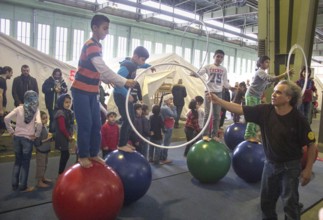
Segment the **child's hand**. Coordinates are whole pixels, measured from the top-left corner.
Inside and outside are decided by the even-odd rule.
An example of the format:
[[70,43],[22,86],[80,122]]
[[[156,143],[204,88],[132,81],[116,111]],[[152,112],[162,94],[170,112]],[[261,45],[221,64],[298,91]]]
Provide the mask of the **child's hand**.
[[126,84],[125,82],[125,86],[132,88],[138,83],[134,80],[132,79],[127,79]]
[[294,69],[290,69],[289,72],[290,76],[291,76],[295,73]]
[[154,134],[154,132],[152,131],[150,131],[150,135],[153,136]]
[[31,135],[29,136],[31,140],[35,140],[36,138],[36,136],[35,135]]

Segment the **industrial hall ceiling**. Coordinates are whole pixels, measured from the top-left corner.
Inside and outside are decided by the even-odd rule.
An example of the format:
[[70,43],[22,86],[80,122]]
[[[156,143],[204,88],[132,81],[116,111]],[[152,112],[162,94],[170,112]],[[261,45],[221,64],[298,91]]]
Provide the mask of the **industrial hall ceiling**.
[[[38,0],[42,2],[49,2],[61,4],[69,6],[81,8],[98,12],[106,13],[125,18],[133,19],[141,22],[145,22],[175,29],[184,30],[194,33],[204,34],[206,26],[209,37],[240,45],[257,49],[258,17],[258,0],[183,0],[185,1],[176,0],[108,0]],[[319,0],[316,23],[315,34],[312,57],[313,61],[323,64],[323,0]],[[175,22],[163,20],[158,18],[161,14],[178,19],[186,21],[186,27],[184,23],[179,24]],[[170,9],[151,7],[147,2],[158,4],[168,5]],[[174,9],[178,9],[192,13],[192,17],[187,17],[180,13],[175,13]],[[123,9],[120,5],[132,7],[136,9],[133,13]],[[207,21],[216,21],[222,24],[222,26],[212,24]],[[235,28],[235,30],[225,28],[228,25]],[[143,14],[142,11],[149,11],[150,13]],[[239,32],[235,32],[238,27]],[[195,25],[192,29],[192,24]]]

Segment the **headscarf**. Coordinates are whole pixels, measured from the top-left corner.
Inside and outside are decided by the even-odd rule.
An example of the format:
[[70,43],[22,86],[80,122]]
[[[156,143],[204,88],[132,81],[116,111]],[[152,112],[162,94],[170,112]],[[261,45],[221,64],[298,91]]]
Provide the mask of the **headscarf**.
[[64,102],[66,98],[72,99],[70,95],[66,93],[59,96],[56,103],[56,108],[55,106],[56,113],[54,117],[54,118],[58,118],[59,116],[63,115],[67,122],[67,123],[69,126],[73,124],[74,122],[73,112],[69,109],[65,109],[64,106]]
[[33,120],[34,116],[38,109],[39,103],[38,95],[35,91],[29,90],[25,92],[24,97],[24,102],[23,106],[24,110],[24,121],[27,125],[28,124]]

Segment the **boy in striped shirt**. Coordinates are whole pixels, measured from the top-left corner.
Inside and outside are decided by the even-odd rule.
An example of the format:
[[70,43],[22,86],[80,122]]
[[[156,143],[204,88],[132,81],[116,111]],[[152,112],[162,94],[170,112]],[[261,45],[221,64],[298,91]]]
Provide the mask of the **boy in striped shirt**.
[[[83,46],[78,65],[78,69],[73,83],[71,88],[71,92],[73,97],[73,107],[78,128],[77,139],[79,162],[82,167],[87,168],[92,167],[92,160],[99,162],[104,164],[104,160],[99,156],[101,137],[100,131],[101,127],[99,96],[99,85],[100,81],[107,83],[113,84],[117,87],[127,86],[132,88],[136,85],[136,81],[124,78],[113,72],[104,62],[102,58],[102,47],[99,41],[104,39],[108,33],[110,20],[105,15],[96,15],[91,19],[92,38],[87,41]],[[119,150],[129,151],[133,151],[134,147],[126,145],[124,146],[120,146]]]

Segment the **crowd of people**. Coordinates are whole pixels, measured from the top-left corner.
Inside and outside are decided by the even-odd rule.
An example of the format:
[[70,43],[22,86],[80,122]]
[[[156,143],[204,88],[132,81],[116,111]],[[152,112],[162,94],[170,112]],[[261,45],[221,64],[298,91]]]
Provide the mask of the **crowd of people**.
[[[26,192],[33,191],[34,187],[28,186],[29,166],[34,145],[36,149],[36,178],[38,187],[48,187],[51,181],[45,177],[51,140],[55,140],[55,148],[61,152],[58,171],[59,175],[63,173],[70,155],[70,144],[73,139],[73,132],[77,127],[77,138],[76,142],[78,161],[83,168],[92,167],[94,161],[105,164],[104,158],[117,149],[128,152],[139,151],[148,161],[158,165],[172,162],[168,158],[168,149],[150,146],[131,128],[124,106],[128,105],[130,118],[137,132],[155,144],[167,146],[171,144],[173,129],[180,127],[179,122],[182,110],[185,105],[186,89],[181,80],[173,87],[171,93],[163,95],[160,104],[151,105],[151,114],[148,106],[142,103],[139,86],[135,79],[137,69],[151,67],[145,63],[149,56],[147,49],[141,46],[135,49],[132,56],[121,62],[119,71],[115,73],[103,61],[100,40],[104,39],[108,33],[110,20],[104,15],[95,15],[91,21],[92,37],[83,46],[78,69],[70,89],[71,95],[69,95],[67,86],[63,79],[61,69],[55,69],[50,77],[43,83],[42,88],[48,113],[39,110],[39,91],[36,79],[30,75],[30,67],[26,65],[21,66],[21,75],[13,79],[12,92],[15,108],[6,114],[5,108],[7,104],[7,81],[13,76],[13,69],[7,66],[0,69],[0,124],[2,132],[6,129],[13,137],[15,160],[12,175],[12,189]],[[279,81],[294,71],[271,77],[266,71],[269,67],[270,58],[266,56],[260,57],[257,63],[258,68],[249,87],[244,81],[234,87],[230,86],[226,69],[222,64],[225,53],[221,50],[216,50],[213,57],[215,62],[205,66],[195,74],[207,75],[208,92],[205,93],[205,97],[197,96],[189,102],[184,129],[188,142],[201,132],[210,114],[212,119],[203,134],[203,140],[208,141],[213,138],[217,139],[218,131],[221,126],[221,112],[228,110],[234,114],[234,122],[239,122],[242,114],[248,123],[245,136],[245,140],[263,142],[266,158],[261,187],[261,207],[264,219],[276,219],[275,207],[278,196],[283,197],[285,215],[287,219],[299,219],[298,184],[306,185],[310,180],[314,158],[314,148],[315,138],[308,121],[308,104],[316,90],[314,82],[309,75],[301,109],[296,107],[301,98],[300,87],[304,87],[305,77],[303,68],[296,84],[290,81]],[[104,92],[100,92],[102,97],[98,98],[101,82],[114,85],[113,95],[122,120],[121,129],[117,123],[117,113],[105,110],[102,118],[100,114]],[[261,98],[266,88],[273,83],[277,83],[272,94],[271,104],[261,104]],[[299,169],[303,145],[308,145],[308,160],[304,170]],[[234,97],[225,102],[225,92],[233,91]],[[261,140],[256,135],[258,125],[261,130]],[[188,145],[183,153],[185,157],[192,146]],[[126,95],[130,88],[131,92],[127,103]],[[214,105],[211,113],[210,105]],[[201,107],[205,103],[205,110]],[[49,128],[47,126],[49,116]],[[152,73],[156,70],[151,68]]]

